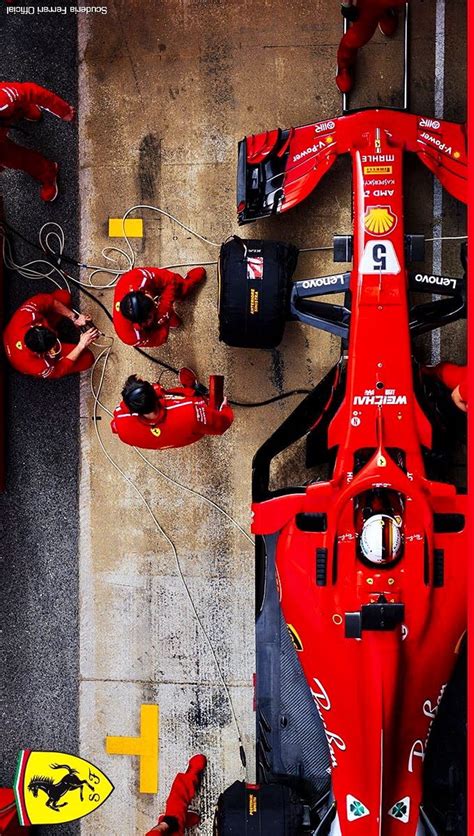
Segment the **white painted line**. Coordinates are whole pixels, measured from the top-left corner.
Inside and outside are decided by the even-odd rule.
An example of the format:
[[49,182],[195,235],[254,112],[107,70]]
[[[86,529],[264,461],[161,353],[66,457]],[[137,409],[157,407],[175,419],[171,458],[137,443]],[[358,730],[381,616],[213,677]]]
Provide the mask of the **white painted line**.
[[[441,120],[444,116],[445,53],[445,15],[446,11],[445,0],[436,0],[435,43],[435,76],[434,117]],[[433,191],[433,238],[442,238],[443,189],[439,181],[435,177]],[[431,342],[431,362],[435,364],[441,361],[441,332],[439,328],[432,331]],[[442,274],[442,240],[433,240],[433,254],[432,269],[434,274]],[[434,300],[441,297],[433,296]]]

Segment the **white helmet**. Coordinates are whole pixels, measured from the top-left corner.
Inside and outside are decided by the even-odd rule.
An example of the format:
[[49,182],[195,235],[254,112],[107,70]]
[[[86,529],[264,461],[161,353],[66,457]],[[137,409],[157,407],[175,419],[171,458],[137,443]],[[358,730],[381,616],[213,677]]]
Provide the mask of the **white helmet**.
[[381,513],[371,515],[368,519],[364,521],[360,538],[360,546],[363,556],[370,561],[377,564],[382,564],[389,563],[397,558],[400,553],[402,542],[401,526],[402,522],[400,517]]

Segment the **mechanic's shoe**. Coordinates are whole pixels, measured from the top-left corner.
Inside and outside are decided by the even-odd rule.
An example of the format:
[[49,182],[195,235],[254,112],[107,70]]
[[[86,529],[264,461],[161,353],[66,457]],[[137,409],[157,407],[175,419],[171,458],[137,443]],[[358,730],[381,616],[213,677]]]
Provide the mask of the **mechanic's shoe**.
[[36,105],[30,105],[25,116],[26,121],[36,122],[42,119],[42,111],[40,107]]
[[197,384],[197,377],[194,371],[186,367],[180,368],[179,377],[179,381],[182,386],[186,387],[195,388]]
[[40,196],[43,201],[48,202],[53,202],[57,198],[58,192],[57,174],[59,167],[55,162],[54,167],[54,173],[52,178],[44,182],[40,190]]
[[182,324],[182,320],[175,311],[170,312],[169,321],[169,327],[172,328],[177,328]]
[[398,12],[394,9],[389,9],[383,16],[380,20],[378,25],[381,33],[387,37],[393,37],[395,34],[398,27]]
[[198,772],[202,772],[205,768],[207,764],[207,758],[201,754],[196,755],[192,756],[188,763],[188,770],[192,769],[194,771]]
[[340,69],[337,74],[336,79],[336,83],[341,93],[346,94],[350,92],[353,86],[353,77],[351,72],[347,69]]
[[194,284],[203,281],[206,277],[206,270],[202,267],[195,267],[188,271],[186,276],[186,280]]

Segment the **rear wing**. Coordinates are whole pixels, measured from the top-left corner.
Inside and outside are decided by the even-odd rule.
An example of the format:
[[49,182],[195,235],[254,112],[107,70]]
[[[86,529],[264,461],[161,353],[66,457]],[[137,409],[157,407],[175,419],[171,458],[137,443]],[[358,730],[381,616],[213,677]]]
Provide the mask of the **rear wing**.
[[467,203],[467,146],[465,125],[425,117],[403,112],[383,109],[373,109],[356,112],[333,119],[285,130],[277,129],[244,138],[239,144],[238,181],[237,186],[238,220],[242,224],[275,214],[285,212],[297,205],[309,195],[341,154],[363,152],[368,129],[378,129],[385,133],[389,144],[416,154],[450,194],[462,202]]

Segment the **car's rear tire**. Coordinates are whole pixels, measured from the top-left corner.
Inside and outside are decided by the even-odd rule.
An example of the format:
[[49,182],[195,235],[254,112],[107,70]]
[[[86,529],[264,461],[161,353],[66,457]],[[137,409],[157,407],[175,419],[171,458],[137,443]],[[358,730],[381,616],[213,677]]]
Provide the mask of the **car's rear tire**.
[[282,340],[289,309],[289,292],[290,280],[297,264],[298,250],[294,246],[278,242],[255,240],[243,240],[235,236],[221,246],[218,269],[219,277],[219,338],[229,346],[270,349],[276,347]]

